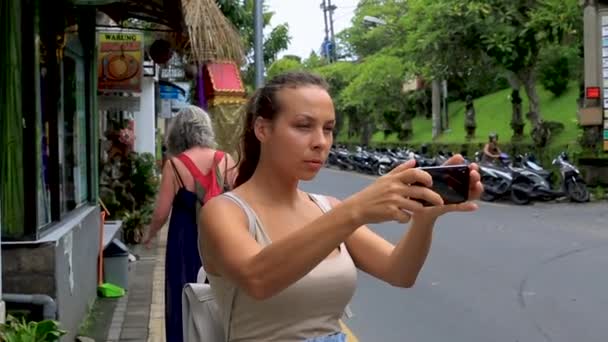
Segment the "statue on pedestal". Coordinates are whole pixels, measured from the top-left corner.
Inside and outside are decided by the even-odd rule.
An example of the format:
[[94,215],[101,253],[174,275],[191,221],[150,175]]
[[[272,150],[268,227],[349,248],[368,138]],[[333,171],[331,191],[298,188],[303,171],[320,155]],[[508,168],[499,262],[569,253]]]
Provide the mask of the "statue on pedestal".
[[475,135],[476,125],[476,121],[475,117],[476,115],[472,95],[467,95],[466,100],[465,124],[465,129],[467,133],[466,139],[471,140]]

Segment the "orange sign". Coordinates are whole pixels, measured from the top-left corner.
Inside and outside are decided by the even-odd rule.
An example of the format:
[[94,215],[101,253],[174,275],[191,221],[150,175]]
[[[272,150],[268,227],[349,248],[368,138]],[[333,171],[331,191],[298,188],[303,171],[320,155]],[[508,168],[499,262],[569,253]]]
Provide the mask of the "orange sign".
[[98,88],[100,91],[123,92],[141,92],[141,84],[143,69],[143,33],[139,32],[106,31],[108,32],[98,32],[98,46],[99,50],[98,59]]

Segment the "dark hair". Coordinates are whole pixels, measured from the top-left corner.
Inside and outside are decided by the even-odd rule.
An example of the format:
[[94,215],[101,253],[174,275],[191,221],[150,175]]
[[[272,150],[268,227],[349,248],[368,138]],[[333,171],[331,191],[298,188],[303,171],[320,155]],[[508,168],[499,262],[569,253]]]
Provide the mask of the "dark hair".
[[261,147],[260,142],[257,138],[254,131],[254,125],[257,118],[261,117],[272,121],[281,110],[279,101],[277,99],[277,94],[281,89],[291,88],[291,89],[308,86],[315,86],[323,89],[328,90],[329,86],[323,78],[317,75],[306,72],[288,72],[277,76],[273,78],[266,84],[255,91],[249,99],[246,105],[245,120],[243,131],[240,142],[240,148],[238,166],[238,175],[234,185],[236,187],[241,185],[251,178],[257,166],[260,157]]

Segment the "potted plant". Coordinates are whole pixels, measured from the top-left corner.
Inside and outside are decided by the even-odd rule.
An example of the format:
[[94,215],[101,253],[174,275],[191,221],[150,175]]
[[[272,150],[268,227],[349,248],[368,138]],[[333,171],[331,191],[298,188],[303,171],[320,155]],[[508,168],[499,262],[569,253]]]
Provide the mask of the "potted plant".
[[58,321],[50,320],[45,320],[38,322],[26,322],[25,318],[19,319],[9,315],[5,324],[0,325],[0,340],[8,342],[53,342],[58,341],[62,336],[66,334],[66,331],[60,329]]

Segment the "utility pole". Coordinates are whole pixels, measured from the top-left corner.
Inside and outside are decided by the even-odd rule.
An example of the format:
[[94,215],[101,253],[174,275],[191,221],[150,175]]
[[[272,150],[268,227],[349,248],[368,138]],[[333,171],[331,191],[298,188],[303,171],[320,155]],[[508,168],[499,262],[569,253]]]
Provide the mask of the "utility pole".
[[331,40],[332,48],[331,52],[332,58],[331,56],[331,61],[334,62],[337,60],[335,39],[334,28],[333,11],[338,8],[334,5],[332,5],[331,0],[327,0],[328,5],[329,9],[329,20],[330,28]]
[[[324,15],[325,31],[325,37],[323,45],[324,52],[326,53],[326,57],[332,62],[336,62],[336,46],[335,41],[333,13],[337,7],[331,3],[331,0],[323,0],[320,6],[322,10]],[[327,46],[330,41],[332,49],[328,51]]]
[[320,4],[320,8],[322,9],[324,17],[325,38],[325,41],[329,41],[329,31],[328,22],[327,9],[326,11],[327,5],[327,0],[322,0],[324,1]]
[[263,48],[263,0],[254,0],[254,46],[255,70],[255,84],[257,88],[261,87],[264,82],[264,71]]

